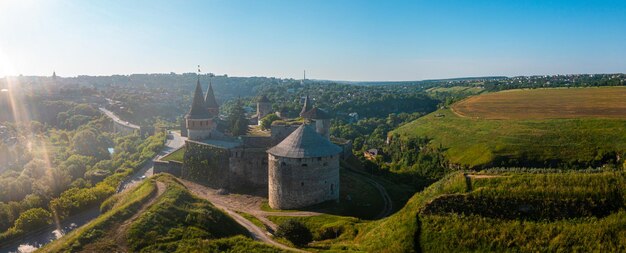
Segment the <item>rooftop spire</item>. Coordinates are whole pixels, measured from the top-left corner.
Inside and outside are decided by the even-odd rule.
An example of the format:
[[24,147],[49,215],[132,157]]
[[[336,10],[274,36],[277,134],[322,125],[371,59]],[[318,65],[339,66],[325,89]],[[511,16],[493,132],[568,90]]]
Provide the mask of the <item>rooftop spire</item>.
[[219,108],[219,106],[216,101],[213,90],[211,81],[209,81],[209,86],[207,92],[205,96],[205,104],[207,107],[207,109],[215,109]]
[[[193,97],[191,108],[188,115],[192,118],[199,119],[206,119],[211,117],[206,109],[206,107],[205,102],[203,96],[203,92],[201,87],[199,78],[199,74],[198,73],[198,78]],[[198,70],[200,70],[199,67]]]
[[311,103],[309,101],[309,96],[307,95],[305,99],[303,107],[300,113],[300,116],[302,116],[312,108]]

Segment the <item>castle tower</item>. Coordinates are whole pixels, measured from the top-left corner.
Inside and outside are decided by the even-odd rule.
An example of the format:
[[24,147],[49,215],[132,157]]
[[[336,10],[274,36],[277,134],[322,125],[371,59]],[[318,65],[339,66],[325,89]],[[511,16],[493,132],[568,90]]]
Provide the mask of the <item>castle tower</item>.
[[312,105],[310,101],[309,100],[309,96],[307,95],[304,102],[303,107],[299,115],[302,117],[303,114],[308,111],[311,110]]
[[204,100],[207,110],[212,116],[218,116],[219,114],[219,106],[215,98],[211,82],[209,82],[209,86],[206,94]]
[[205,101],[203,97],[203,92],[200,83],[199,76],[194,93],[191,107],[189,112],[185,117],[186,126],[188,138],[191,140],[199,140],[204,139],[210,137],[211,133],[215,128],[215,124],[213,121],[213,116],[209,114]]
[[258,99],[257,104],[257,114],[258,125],[262,124],[261,123],[261,119],[267,115],[271,113],[272,107],[271,103],[268,98],[264,95]]
[[312,109],[300,115],[305,119],[314,123],[316,132],[322,136],[329,140],[330,134],[330,129],[331,121],[330,123],[331,118],[329,114],[322,110],[314,106]]
[[268,155],[268,191],[270,207],[277,209],[290,209],[299,208],[316,204],[330,200],[339,200],[339,154],[342,149],[317,133],[311,125],[302,125],[281,142],[267,151]]

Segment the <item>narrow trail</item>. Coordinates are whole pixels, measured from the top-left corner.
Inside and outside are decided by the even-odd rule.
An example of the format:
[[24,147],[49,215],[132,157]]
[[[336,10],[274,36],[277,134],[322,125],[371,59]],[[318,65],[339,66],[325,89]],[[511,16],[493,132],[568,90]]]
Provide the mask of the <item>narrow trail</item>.
[[265,231],[247,219],[237,213],[236,211],[250,214],[256,217],[264,223],[268,227],[275,231],[276,225],[268,219],[265,215],[279,215],[281,216],[290,214],[293,216],[311,216],[318,215],[321,213],[307,212],[266,212],[260,210],[261,202],[264,198],[246,195],[221,195],[217,193],[217,190],[189,181],[182,179],[176,179],[188,188],[187,189],[199,197],[207,200],[215,206],[228,214],[238,223],[248,230],[253,239],[260,241],[285,250],[297,252],[308,252],[300,249],[290,247],[273,240],[270,233]]
[[131,217],[125,221],[115,229],[114,236],[114,240],[118,246],[127,250],[127,247],[125,238],[126,232],[131,224],[141,215],[156,202],[161,195],[165,192],[166,188],[165,184],[157,181],[156,184],[157,188],[157,192],[146,202],[142,205],[140,209]]

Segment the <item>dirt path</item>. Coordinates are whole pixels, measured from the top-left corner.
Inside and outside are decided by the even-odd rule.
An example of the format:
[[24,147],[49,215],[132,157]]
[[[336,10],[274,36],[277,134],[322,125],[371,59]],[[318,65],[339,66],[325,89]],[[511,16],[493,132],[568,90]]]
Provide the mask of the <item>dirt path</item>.
[[290,247],[273,240],[270,233],[263,230],[247,219],[237,213],[238,212],[248,213],[256,217],[275,232],[277,226],[266,217],[269,216],[311,216],[318,215],[321,213],[309,212],[270,212],[259,210],[264,199],[256,196],[235,194],[229,194],[221,195],[217,193],[217,190],[189,181],[181,179],[176,179],[188,188],[191,192],[200,197],[209,201],[215,206],[230,215],[238,223],[248,230],[251,236],[256,240],[261,241],[285,250],[299,252],[307,252],[302,250]]
[[165,184],[157,181],[156,184],[157,188],[157,192],[146,202],[140,208],[133,216],[126,220],[119,226],[115,229],[114,236],[114,240],[118,246],[127,250],[127,247],[125,238],[126,232],[131,224],[142,214],[157,201],[158,198],[165,192],[166,188]]

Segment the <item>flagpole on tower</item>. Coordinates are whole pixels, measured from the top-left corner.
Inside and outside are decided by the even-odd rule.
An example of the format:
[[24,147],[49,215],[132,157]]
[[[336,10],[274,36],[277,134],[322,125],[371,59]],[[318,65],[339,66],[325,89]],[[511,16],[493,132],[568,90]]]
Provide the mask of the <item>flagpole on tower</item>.
[[198,67],[197,71],[198,71],[197,75],[198,77],[198,82],[201,74],[201,72],[200,65],[196,66]]

